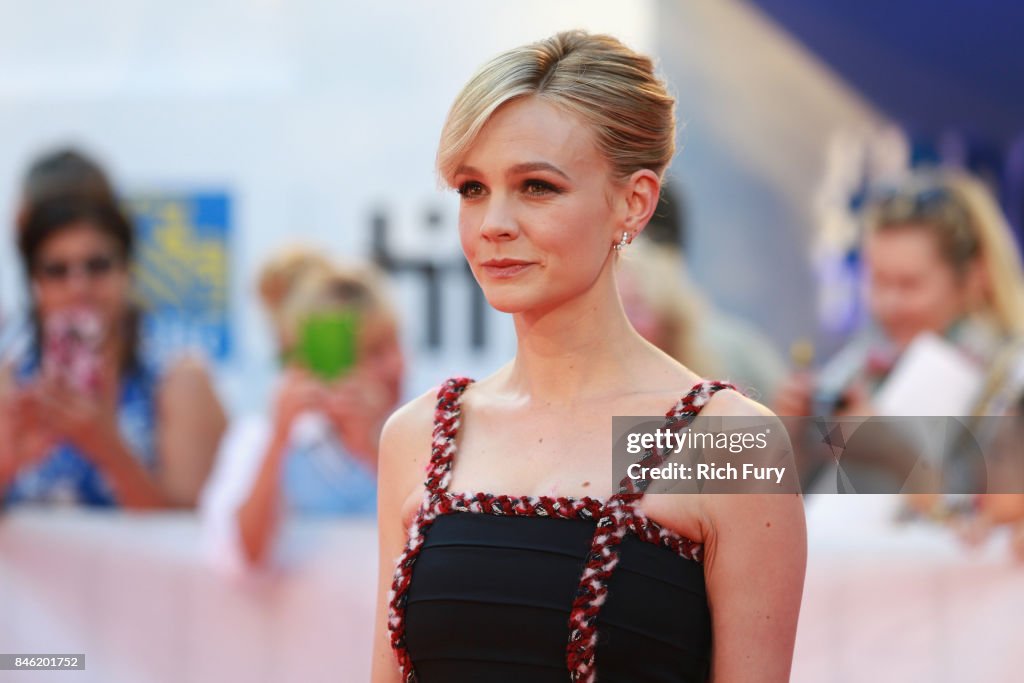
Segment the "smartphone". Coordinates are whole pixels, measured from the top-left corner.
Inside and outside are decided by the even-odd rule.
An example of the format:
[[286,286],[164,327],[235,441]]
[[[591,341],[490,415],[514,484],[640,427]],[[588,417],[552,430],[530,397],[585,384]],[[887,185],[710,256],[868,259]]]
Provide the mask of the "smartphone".
[[95,312],[85,309],[72,309],[54,312],[44,320],[44,336],[42,352],[42,362],[43,372],[46,376],[55,377],[76,391],[93,396],[99,396],[102,370],[101,346],[103,339],[102,321]]
[[355,365],[357,357],[358,317],[354,311],[337,312],[312,315],[304,320],[301,326],[297,352],[299,363],[318,377],[328,381],[336,379],[344,374]]

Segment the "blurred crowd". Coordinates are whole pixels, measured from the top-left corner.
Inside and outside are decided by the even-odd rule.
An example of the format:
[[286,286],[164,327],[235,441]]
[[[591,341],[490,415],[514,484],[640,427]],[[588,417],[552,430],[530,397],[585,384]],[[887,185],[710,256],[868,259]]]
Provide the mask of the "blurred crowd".
[[[251,288],[262,303],[279,359],[279,375],[265,414],[228,417],[216,393],[207,359],[186,353],[158,368],[140,341],[141,306],[133,285],[134,227],[102,167],[81,152],[67,148],[41,156],[25,173],[14,229],[32,321],[21,342],[0,347],[0,505],[72,505],[117,508],[198,508],[212,558],[241,569],[271,563],[277,537],[291,515],[370,516],[375,514],[377,442],[383,423],[402,399],[406,363],[399,339],[400,321],[381,272],[368,263],[340,262],[299,243],[266,261]],[[929,169],[911,173],[902,183],[873,192],[861,215],[862,284],[869,317],[839,352],[820,361],[805,349],[794,349],[788,358],[752,323],[717,309],[686,272],[684,205],[676,190],[667,187],[654,220],[621,261],[619,283],[623,306],[638,331],[653,344],[703,376],[727,378],[780,415],[870,419],[927,405],[932,415],[1004,416],[1010,431],[993,437],[991,447],[1005,450],[1006,478],[1020,477],[1024,428],[1024,284],[1019,247],[989,188],[961,170]],[[999,495],[960,495],[937,492],[907,497],[907,510],[923,517],[953,521],[972,542],[998,524],[1011,527],[1016,551],[1024,560],[1024,484]],[[812,493],[829,465],[803,446],[810,435],[793,431],[803,489]]]

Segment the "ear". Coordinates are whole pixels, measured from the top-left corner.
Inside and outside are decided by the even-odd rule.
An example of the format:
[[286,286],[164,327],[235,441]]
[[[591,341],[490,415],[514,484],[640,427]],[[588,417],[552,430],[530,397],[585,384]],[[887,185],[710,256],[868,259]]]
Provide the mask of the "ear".
[[624,213],[622,217],[622,229],[630,233],[630,241],[634,238],[645,228],[657,207],[660,195],[661,183],[659,176],[649,169],[642,169],[633,173],[624,183],[623,195],[624,199]]

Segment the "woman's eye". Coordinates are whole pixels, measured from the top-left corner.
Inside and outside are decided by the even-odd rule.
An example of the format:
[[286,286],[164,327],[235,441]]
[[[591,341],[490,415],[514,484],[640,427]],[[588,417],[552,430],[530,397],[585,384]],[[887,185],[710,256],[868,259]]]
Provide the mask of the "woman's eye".
[[540,180],[527,180],[524,184],[524,193],[533,196],[540,196],[558,192],[558,188],[548,182]]
[[483,185],[481,183],[474,181],[468,181],[463,183],[457,188],[457,192],[464,198],[473,198],[481,196],[484,191]]

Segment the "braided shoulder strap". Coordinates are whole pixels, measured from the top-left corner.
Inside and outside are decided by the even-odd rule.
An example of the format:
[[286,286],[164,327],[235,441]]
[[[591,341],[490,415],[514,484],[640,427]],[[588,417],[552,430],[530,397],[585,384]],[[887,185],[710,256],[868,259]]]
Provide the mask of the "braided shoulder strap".
[[[665,415],[666,420],[663,426],[670,429],[682,429],[692,422],[715,393],[724,389],[738,390],[732,383],[718,381],[702,381],[690,389]],[[650,484],[650,480],[634,480],[625,475],[620,481],[617,493],[634,502],[640,499]],[[668,452],[659,452],[653,448],[646,448],[636,462],[643,467],[655,468],[663,464],[668,456]]]
[[[618,561],[618,547],[628,530],[645,528],[645,518],[634,509],[647,487],[645,481],[636,486],[628,476],[621,481],[619,490],[604,506],[593,537],[585,568],[580,580],[569,621],[570,634],[566,652],[566,664],[573,682],[593,683],[596,677],[595,658],[598,637],[597,618],[601,607],[607,599],[609,580]],[[734,385],[725,382],[705,381],[697,384],[666,413],[667,426],[676,426],[693,420],[716,392],[725,389],[735,389]],[[665,460],[666,455],[647,449],[638,462],[655,466]],[[700,548],[693,548],[693,555],[697,557]]]
[[434,419],[432,447],[425,485],[430,495],[447,491],[451,476],[456,447],[456,438],[461,422],[461,395],[473,380],[463,377],[447,379],[438,390]]
[[388,600],[389,607],[388,626],[391,644],[396,656],[404,683],[414,683],[416,679],[414,667],[406,646],[404,616],[411,580],[412,568],[424,544],[426,530],[433,524],[444,502],[455,454],[455,442],[460,422],[460,396],[472,380],[462,377],[449,379],[439,387],[435,412],[432,449],[425,484],[424,500],[411,525],[407,544],[397,561]]

